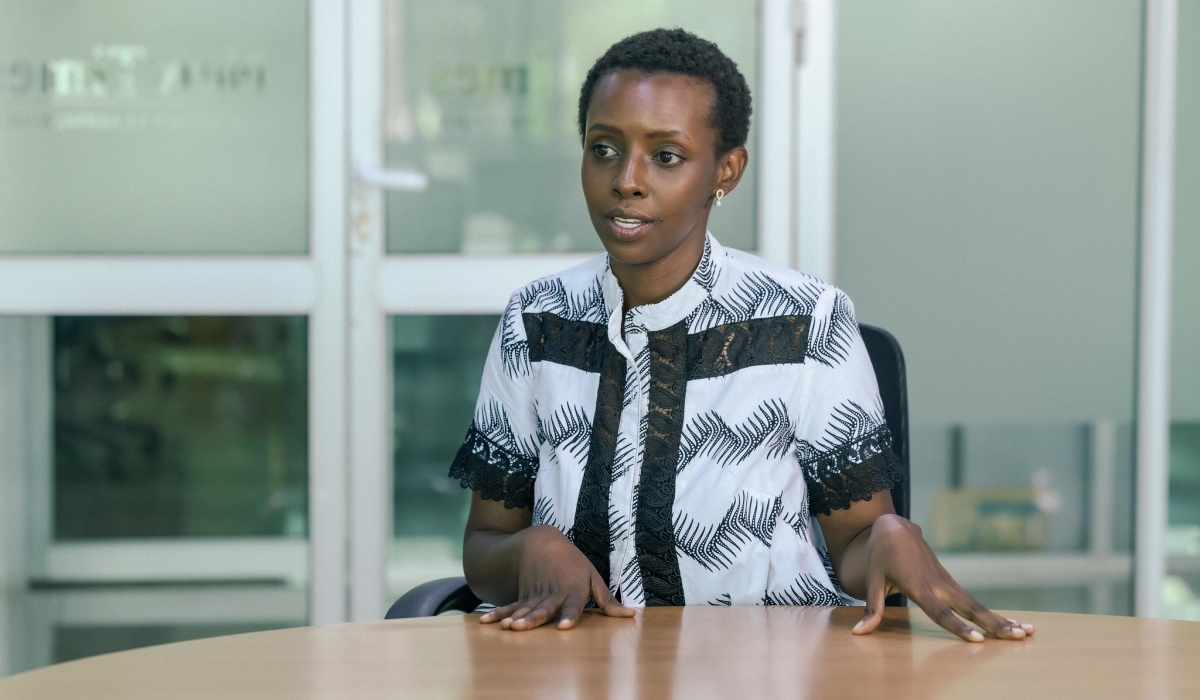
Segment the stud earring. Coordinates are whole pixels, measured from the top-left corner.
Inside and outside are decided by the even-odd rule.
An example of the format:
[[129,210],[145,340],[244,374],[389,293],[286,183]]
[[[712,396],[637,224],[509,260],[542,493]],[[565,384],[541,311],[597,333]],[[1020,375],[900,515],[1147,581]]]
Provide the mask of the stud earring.
[[715,206],[720,207],[722,199],[725,194],[724,189],[718,189],[714,195],[715,199]]

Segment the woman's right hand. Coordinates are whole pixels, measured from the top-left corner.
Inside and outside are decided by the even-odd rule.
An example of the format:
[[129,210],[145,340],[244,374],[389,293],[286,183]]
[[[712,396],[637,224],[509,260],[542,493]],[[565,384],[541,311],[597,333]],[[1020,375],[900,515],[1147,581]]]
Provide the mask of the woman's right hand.
[[518,631],[533,629],[557,618],[557,629],[569,629],[575,626],[590,598],[605,615],[616,617],[633,617],[636,611],[619,603],[608,590],[607,584],[584,554],[556,528],[550,525],[537,525],[522,531],[518,567],[518,599],[514,603],[496,608],[480,617],[480,623],[493,623],[499,621],[502,628]]

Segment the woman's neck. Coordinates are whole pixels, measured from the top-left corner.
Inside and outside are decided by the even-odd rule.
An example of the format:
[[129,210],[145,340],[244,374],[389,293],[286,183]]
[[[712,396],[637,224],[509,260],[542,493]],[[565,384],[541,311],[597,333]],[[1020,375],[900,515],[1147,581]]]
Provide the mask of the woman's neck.
[[610,258],[610,266],[621,287],[624,298],[624,312],[638,306],[657,303],[667,298],[683,287],[696,270],[705,249],[706,239],[705,230],[701,229],[699,233],[691,234],[673,250],[661,258],[650,262],[633,264],[620,262]]

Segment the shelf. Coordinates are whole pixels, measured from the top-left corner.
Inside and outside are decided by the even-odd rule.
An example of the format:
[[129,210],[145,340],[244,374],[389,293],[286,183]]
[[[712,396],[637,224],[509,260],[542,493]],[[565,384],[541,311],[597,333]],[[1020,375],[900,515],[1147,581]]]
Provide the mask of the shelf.
[[939,555],[939,559],[948,571],[965,589],[977,589],[1088,586],[1099,583],[1120,583],[1130,581],[1132,573],[1132,556],[1124,553],[1107,554],[1038,552],[1034,553],[967,553]]

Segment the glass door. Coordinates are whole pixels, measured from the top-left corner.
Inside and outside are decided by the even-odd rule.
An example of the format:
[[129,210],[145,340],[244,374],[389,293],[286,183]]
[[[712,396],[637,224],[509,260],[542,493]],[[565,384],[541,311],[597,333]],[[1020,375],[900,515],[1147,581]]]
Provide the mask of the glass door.
[[[461,574],[461,538],[469,495],[445,475],[470,422],[486,350],[508,295],[525,283],[602,252],[587,217],[577,178],[581,148],[576,123],[578,91],[588,68],[614,41],[647,28],[680,26],[716,42],[738,63],[754,90],[755,118],[751,133],[752,169],[710,224],[722,242],[788,263],[792,234],[789,209],[791,75],[787,69],[766,77],[761,70],[767,47],[791,56],[792,25],[767,19],[790,16],[791,2],[685,2],[672,0],[602,3],[567,0],[510,0],[484,4],[425,0],[352,0],[352,148],[357,178],[352,203],[351,293],[352,487],[352,619],[377,619],[396,596],[425,580]],[[766,172],[778,173],[770,188],[762,186]]]
[[0,1],[0,278],[0,527],[0,629],[0,674],[115,649],[233,631],[344,619],[344,471],[343,307],[344,120],[340,116],[343,4],[333,0],[193,3]]

